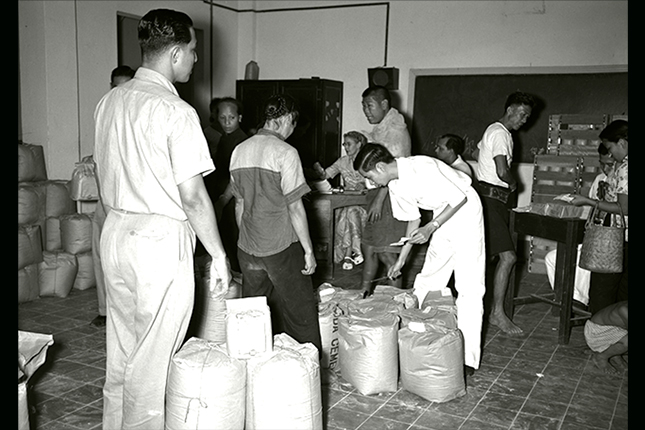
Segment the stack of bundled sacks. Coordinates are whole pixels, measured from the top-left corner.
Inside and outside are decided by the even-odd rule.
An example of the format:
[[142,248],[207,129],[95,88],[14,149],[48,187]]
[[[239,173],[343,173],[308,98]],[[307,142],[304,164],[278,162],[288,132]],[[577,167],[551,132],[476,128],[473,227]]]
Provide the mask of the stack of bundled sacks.
[[[204,282],[208,291],[202,312],[205,317],[199,319],[201,333],[211,339],[191,337],[174,356],[170,368],[166,394],[166,429],[213,429],[217,428],[248,429],[283,429],[322,430],[322,400],[318,351],[312,343],[301,344],[285,333],[272,335],[270,311],[265,297],[237,298],[224,298],[235,293],[218,284],[208,289],[209,282]],[[235,291],[239,286],[233,285]],[[215,318],[217,312],[221,317]]]
[[455,302],[448,288],[429,292],[420,305],[416,296],[409,291],[387,286],[377,286],[373,296],[363,300],[359,290],[344,290],[325,283],[318,288],[319,301],[319,319],[323,344],[322,370],[324,379],[337,374],[356,388],[361,394],[368,395],[398,390],[399,377],[403,388],[432,402],[445,402],[466,394],[464,373],[463,335],[457,327],[457,314]]
[[76,204],[70,191],[70,180],[48,180],[46,172],[42,146],[18,142],[18,303],[27,302],[42,296],[66,297],[73,288],[84,289],[96,286],[91,253],[92,224],[90,215],[76,213]]

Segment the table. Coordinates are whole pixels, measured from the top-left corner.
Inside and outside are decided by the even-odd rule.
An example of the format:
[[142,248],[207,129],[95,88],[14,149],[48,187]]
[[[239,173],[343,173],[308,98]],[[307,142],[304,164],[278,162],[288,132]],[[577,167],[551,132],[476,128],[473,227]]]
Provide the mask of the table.
[[508,284],[514,288],[507,288],[504,305],[507,314],[512,320],[514,305],[545,302],[553,306],[552,312],[559,317],[558,344],[568,344],[572,327],[583,324],[592,314],[572,307],[575,274],[577,262],[577,247],[583,240],[585,224],[586,220],[577,218],[559,218],[526,212],[511,211],[509,224],[513,238],[516,243],[518,234],[530,235],[557,241],[557,251],[554,292],[546,294],[533,294],[522,297],[515,297],[514,284],[515,272],[514,268]]
[[366,193],[360,192],[345,191],[344,193],[322,192],[314,192],[308,195],[304,200],[308,218],[310,234],[314,245],[314,250],[317,261],[317,274],[324,279],[334,280],[334,262],[333,258],[335,227],[335,216],[334,212],[336,209],[348,206],[367,206]]

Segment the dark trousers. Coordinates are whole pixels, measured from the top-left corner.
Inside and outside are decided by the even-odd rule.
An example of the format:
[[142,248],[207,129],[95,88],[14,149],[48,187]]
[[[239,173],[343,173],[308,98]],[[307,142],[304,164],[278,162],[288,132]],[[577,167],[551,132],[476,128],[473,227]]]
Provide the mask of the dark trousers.
[[301,271],[304,267],[304,252],[299,242],[295,242],[285,250],[277,254],[265,257],[257,257],[246,253],[238,248],[238,258],[243,276],[243,284],[242,293],[243,297],[266,296],[271,313],[273,334],[286,333],[300,343],[311,342],[321,353],[322,347],[318,316],[317,301],[310,276],[303,275]]
[[589,311],[593,314],[610,305],[618,302],[628,300],[628,242],[625,242],[624,247],[623,272],[619,273],[608,273],[610,274],[592,272],[590,278],[589,301]]

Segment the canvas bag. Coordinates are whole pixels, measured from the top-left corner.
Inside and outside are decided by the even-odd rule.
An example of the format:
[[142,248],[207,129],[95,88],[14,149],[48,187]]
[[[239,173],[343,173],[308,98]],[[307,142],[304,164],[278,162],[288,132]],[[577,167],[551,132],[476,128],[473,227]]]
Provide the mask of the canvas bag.
[[623,252],[625,236],[625,220],[621,208],[620,213],[620,217],[616,216],[616,219],[621,219],[620,226],[606,226],[594,223],[595,216],[598,211],[598,203],[596,203],[586,222],[579,263],[579,267],[598,273],[621,273],[623,270]]

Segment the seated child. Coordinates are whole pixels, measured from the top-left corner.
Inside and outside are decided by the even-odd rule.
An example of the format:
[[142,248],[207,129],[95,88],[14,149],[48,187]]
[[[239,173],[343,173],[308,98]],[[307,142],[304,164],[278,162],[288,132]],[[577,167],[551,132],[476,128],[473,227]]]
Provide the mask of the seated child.
[[[625,363],[623,355],[628,353],[628,301],[622,301],[606,307],[596,313],[585,323],[584,330],[584,335],[589,348],[594,352],[593,357],[593,361],[595,365],[606,373],[617,373],[620,367],[624,367]],[[619,367],[610,362],[613,358]]]
[[[361,206],[350,206],[337,209],[335,217],[334,258],[335,263],[343,262],[343,270],[351,270],[355,264],[360,265],[364,261],[361,250],[361,241],[362,233],[367,217],[367,211]],[[321,179],[331,179],[340,173],[344,189],[349,190],[365,190],[365,180],[352,166],[357,153],[363,145],[367,143],[367,138],[362,134],[356,131],[351,131],[343,135],[346,155],[342,156],[329,167],[323,170],[318,164],[316,168],[317,172]]]

